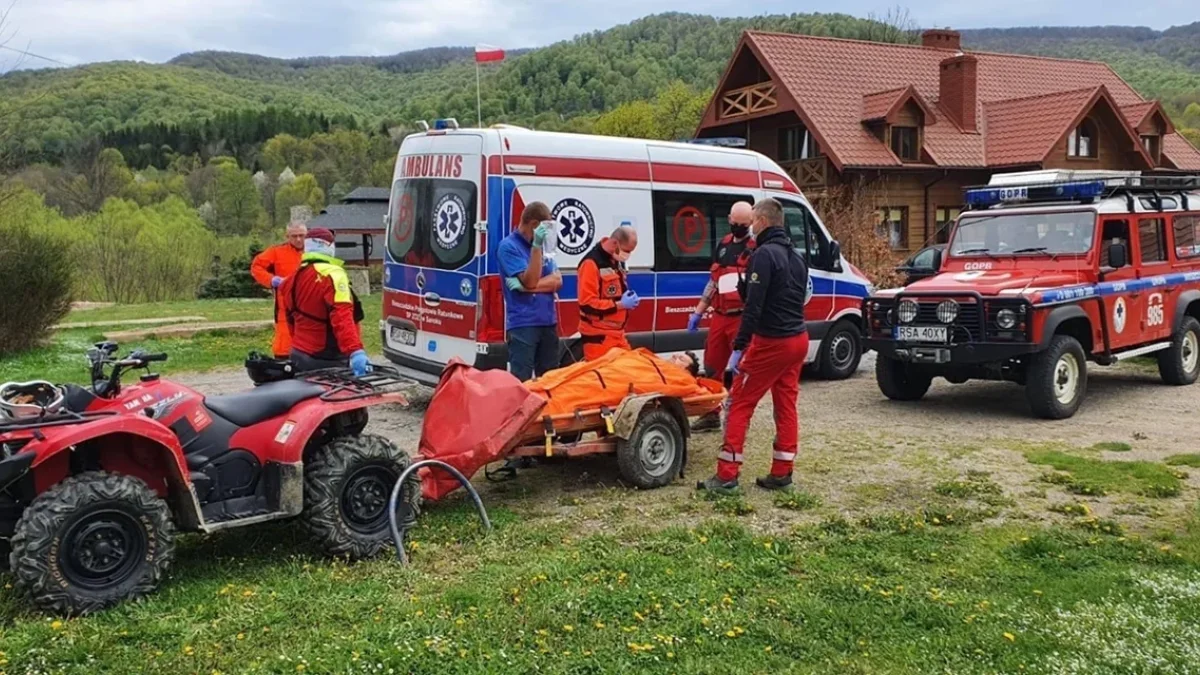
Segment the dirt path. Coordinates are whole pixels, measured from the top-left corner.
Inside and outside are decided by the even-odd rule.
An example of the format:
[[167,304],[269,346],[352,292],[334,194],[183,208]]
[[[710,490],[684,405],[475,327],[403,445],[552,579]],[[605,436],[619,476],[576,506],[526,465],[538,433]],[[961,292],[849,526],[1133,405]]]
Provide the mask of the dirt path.
[[[783,530],[797,523],[842,516],[852,519],[875,513],[919,509],[949,500],[933,491],[939,483],[964,478],[968,472],[986,472],[985,481],[998,485],[1004,503],[995,519],[1042,520],[1063,518],[1048,511],[1052,504],[1082,501],[1098,516],[1118,515],[1123,525],[1149,531],[1184,517],[1200,486],[1200,470],[1186,478],[1182,496],[1158,500],[1130,494],[1078,497],[1039,480],[1050,468],[1029,463],[1023,452],[1040,448],[1059,448],[1096,459],[1161,461],[1172,454],[1200,452],[1190,421],[1200,408],[1200,386],[1176,388],[1160,384],[1157,373],[1138,365],[1092,371],[1087,399],[1075,418],[1054,423],[1030,418],[1022,389],[1013,384],[980,382],[957,386],[938,381],[921,403],[903,404],[887,401],[877,390],[869,358],[855,377],[845,382],[805,382],[801,397],[802,449],[796,472],[797,486],[821,499],[820,507],[800,512],[776,508],[772,496],[753,487],[752,478],[767,471],[773,430],[769,403],[759,406],[749,438],[743,502],[754,510],[745,517],[764,530]],[[720,442],[719,432],[694,436],[686,479],[660,490],[640,492],[624,488],[612,458],[599,457],[531,468],[509,483],[491,484],[480,475],[475,478],[488,505],[510,508],[526,518],[574,519],[583,530],[604,529],[613,517],[633,517],[657,524],[692,524],[710,516],[714,507],[691,490],[695,480],[711,474]],[[413,407],[374,410],[369,430],[389,436],[403,448],[416,449],[429,390],[413,385]],[[182,379],[205,393],[226,393],[250,386],[242,371],[189,376]],[[1129,443],[1131,452],[1088,451],[1096,443]],[[968,498],[961,506],[979,506]]]

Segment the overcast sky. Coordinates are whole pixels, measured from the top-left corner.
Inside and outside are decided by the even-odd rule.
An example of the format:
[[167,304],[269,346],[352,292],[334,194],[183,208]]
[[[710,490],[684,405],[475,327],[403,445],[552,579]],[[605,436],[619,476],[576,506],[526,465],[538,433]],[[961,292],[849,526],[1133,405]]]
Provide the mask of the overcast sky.
[[[539,46],[662,11],[681,11],[728,16],[745,15],[749,6],[755,13],[842,12],[860,16],[885,14],[896,2],[861,0],[815,0],[805,3],[781,0],[602,0],[348,0],[341,2],[322,0],[0,0],[0,11],[13,2],[0,42],[70,65],[96,61],[126,59],[161,62],[184,52],[209,49],[238,51],[281,57],[321,55],[383,55],[431,46],[489,44],[512,48]],[[967,28],[1042,25],[1144,25],[1159,29],[1200,20],[1200,5],[1194,0],[1006,0],[991,3],[962,0],[910,0],[904,4],[918,24]],[[27,56],[24,67],[40,67],[54,64]],[[0,68],[15,55],[0,52]]]

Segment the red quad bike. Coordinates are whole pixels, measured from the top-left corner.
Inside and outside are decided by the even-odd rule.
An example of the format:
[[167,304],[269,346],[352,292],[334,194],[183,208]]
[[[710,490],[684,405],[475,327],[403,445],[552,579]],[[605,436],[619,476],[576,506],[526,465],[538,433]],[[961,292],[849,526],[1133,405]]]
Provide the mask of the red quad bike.
[[[265,384],[235,395],[207,396],[150,373],[150,364],[166,360],[166,355],[134,352],[124,359],[113,358],[118,346],[103,342],[88,350],[92,387],[43,383],[9,384],[0,395],[0,542],[18,585],[40,608],[59,613],[83,614],[151,593],[160,584],[175,554],[175,531],[212,532],[298,516],[327,553],[357,559],[377,555],[391,540],[387,502],[394,484],[411,462],[409,455],[384,437],[364,433],[369,406],[406,402],[394,371],[382,366],[366,377],[355,377],[347,370],[320,371]],[[413,474],[398,515],[408,523],[417,516],[421,481]],[[137,384],[122,387],[121,376],[134,369],[145,369]]]

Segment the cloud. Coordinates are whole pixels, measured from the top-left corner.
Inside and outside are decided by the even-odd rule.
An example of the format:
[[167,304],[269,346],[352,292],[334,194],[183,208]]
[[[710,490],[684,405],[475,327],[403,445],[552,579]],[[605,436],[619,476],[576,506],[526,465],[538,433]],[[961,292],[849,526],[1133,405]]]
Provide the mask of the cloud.
[[[816,0],[800,7],[792,0],[763,0],[751,6],[740,0],[601,0],[595,3],[572,0],[359,0],[343,3],[326,0],[15,0],[7,32],[16,32],[9,44],[68,64],[117,59],[164,61],[184,52],[209,49],[239,51],[282,57],[318,55],[380,55],[433,46],[468,46],[482,42],[511,48],[543,45],[632,20],[650,13],[676,11],[735,16],[753,13],[840,12],[862,16],[885,13],[892,4],[871,0]],[[1002,5],[960,2],[956,0],[909,0],[905,5],[919,23],[968,27],[1035,25],[1121,24],[1137,21],[1158,28],[1187,21],[1189,6],[1194,16],[1194,0],[1146,0],[1133,7],[1107,0],[1096,3],[1074,0],[1051,3],[1040,0],[1012,0]],[[48,65],[28,58],[25,66]]]

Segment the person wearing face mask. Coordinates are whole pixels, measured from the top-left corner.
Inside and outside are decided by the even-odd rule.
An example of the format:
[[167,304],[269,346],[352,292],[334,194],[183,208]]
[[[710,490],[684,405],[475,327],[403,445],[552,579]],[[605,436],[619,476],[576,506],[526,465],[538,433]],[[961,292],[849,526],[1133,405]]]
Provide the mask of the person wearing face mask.
[[[749,229],[753,214],[752,205],[746,202],[736,202],[731,209],[729,217],[730,233],[721,239],[716,248],[710,270],[710,278],[701,298],[688,322],[688,332],[697,332],[704,314],[711,307],[713,311],[705,345],[704,360],[705,369],[710,376],[718,376],[725,371],[741,321],[743,304],[737,285],[744,275],[754,243],[749,237]],[[720,428],[720,412],[714,412],[699,419],[692,427],[692,431],[706,431]]]
[[786,489],[792,485],[793,464],[798,449],[799,431],[797,405],[800,375],[810,344],[803,316],[809,269],[797,253],[784,227],[783,209],[778,201],[766,197],[754,205],[751,232],[757,245],[749,261],[745,284],[744,309],[727,368],[734,373],[722,448],[719,453],[716,475],[697,484],[697,489],[722,491],[737,488],[747,430],[757,404],[769,391],[772,395],[775,435],[770,475],[756,479],[757,486],[770,490]]
[[290,356],[297,372],[350,366],[357,377],[370,372],[371,366],[363,344],[359,325],[363,318],[362,307],[352,290],[341,260],[335,256],[334,234],[328,229],[317,228],[308,230],[300,268],[278,288],[292,340]]
[[625,264],[637,246],[637,233],[631,226],[620,226],[608,237],[604,238],[583,257],[578,266],[578,299],[580,315],[579,327],[584,358],[589,361],[600,358],[613,348],[630,349],[624,330],[629,313],[638,306],[640,298],[628,287]]

